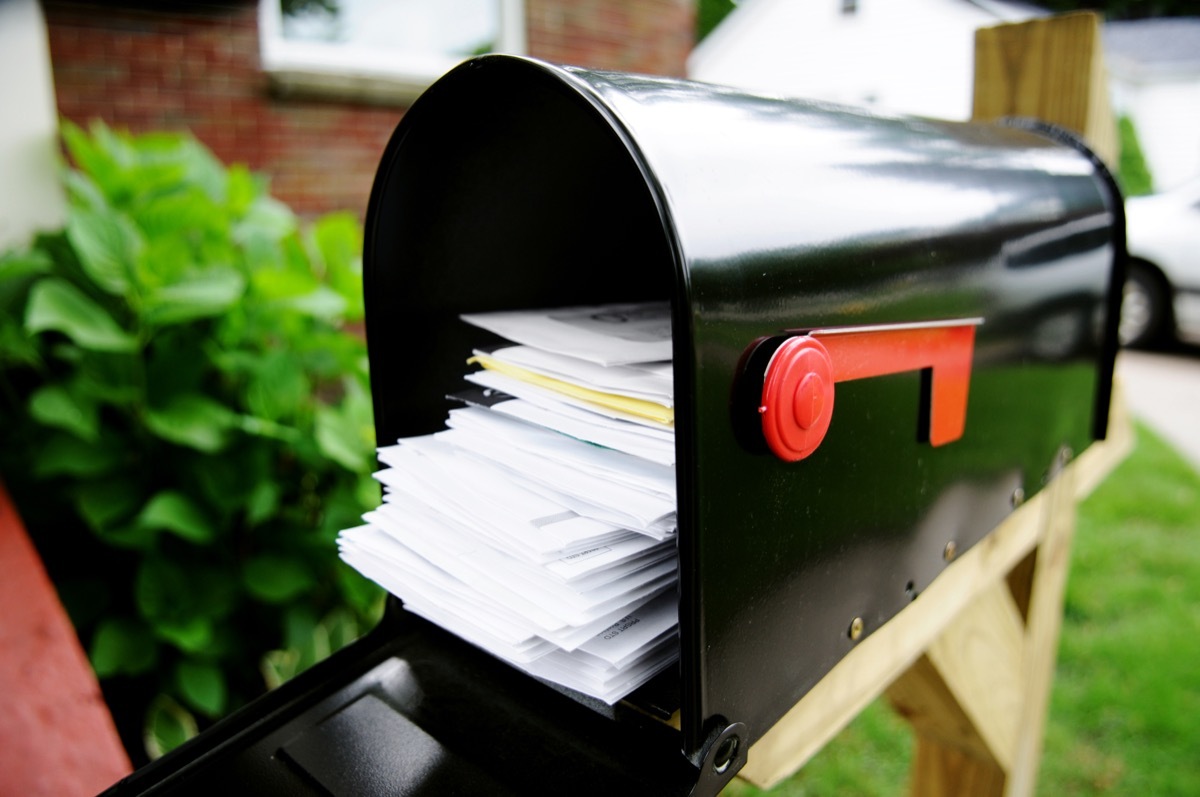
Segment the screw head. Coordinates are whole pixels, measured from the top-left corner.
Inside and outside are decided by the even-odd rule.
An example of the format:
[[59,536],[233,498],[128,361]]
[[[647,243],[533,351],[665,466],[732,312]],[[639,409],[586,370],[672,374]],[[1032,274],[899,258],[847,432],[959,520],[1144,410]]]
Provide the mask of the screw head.
[[848,630],[848,634],[851,640],[856,641],[862,637],[865,625],[861,617],[855,617],[852,621]]
[[1018,508],[1024,503],[1026,498],[1024,489],[1022,487],[1018,487],[1012,492],[1011,499],[1011,504],[1013,508]]
[[947,562],[953,561],[957,555],[957,546],[956,541],[952,540],[947,542],[943,551],[943,559]]

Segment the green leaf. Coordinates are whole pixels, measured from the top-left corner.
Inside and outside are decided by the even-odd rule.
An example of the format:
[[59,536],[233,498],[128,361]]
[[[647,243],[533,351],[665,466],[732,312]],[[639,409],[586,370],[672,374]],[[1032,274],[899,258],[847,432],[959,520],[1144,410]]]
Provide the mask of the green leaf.
[[[131,208],[131,215],[151,246],[158,240],[173,239],[182,244],[188,244],[204,233],[220,231],[224,220],[224,213],[203,190],[195,186],[185,186],[164,194],[159,194],[140,202]],[[158,262],[143,260],[139,265],[147,269],[146,274],[170,274],[172,269],[162,270]]]
[[152,549],[156,540],[157,531],[140,526],[134,523],[124,523],[96,531],[99,537],[108,545],[117,548],[135,550],[145,552]]
[[293,351],[271,351],[255,362],[246,391],[247,408],[256,416],[275,421],[294,418],[306,403],[311,400],[312,387]]
[[225,168],[204,145],[191,136],[174,133],[155,132],[138,136],[131,141],[140,169],[159,169],[171,175],[170,183],[197,187],[213,202],[223,202],[225,197]]
[[42,364],[43,360],[35,339],[26,334],[22,324],[18,321],[4,316],[0,309],[0,366],[8,365],[17,366],[38,367]]
[[53,264],[47,254],[39,249],[22,250],[12,250],[0,253],[0,281],[22,278],[27,276],[43,274],[51,270]]
[[131,516],[141,503],[140,490],[136,482],[121,478],[114,478],[101,481],[92,481],[81,484],[75,491],[75,502],[80,513],[93,530],[102,531],[112,528]]
[[152,623],[156,634],[187,652],[214,638],[218,629],[213,623],[227,617],[238,605],[238,584],[227,569],[155,554],[142,557],[133,584],[133,595],[140,615]]
[[321,287],[314,274],[308,271],[292,270],[280,268],[260,268],[251,275],[251,281],[256,291],[266,300],[292,300],[311,293]]
[[213,267],[156,290],[144,302],[143,316],[147,323],[162,326],[218,315],[225,312],[241,298],[245,288],[245,280],[238,272],[230,268]]
[[9,252],[0,254],[0,362],[7,361],[33,364],[37,361],[36,347],[21,328],[19,321],[27,301],[30,288],[38,279],[52,270],[52,261],[46,253],[38,248],[20,252]]
[[355,473],[365,473],[371,470],[374,460],[374,434],[371,398],[356,380],[346,379],[343,383],[347,392],[337,407],[318,407],[316,413],[315,437],[321,453]]
[[370,467],[369,460],[369,450],[361,444],[361,430],[357,428],[352,419],[330,407],[317,407],[315,433],[319,449],[326,456],[353,472],[359,472]]
[[151,759],[156,759],[177,747],[198,734],[198,728],[194,716],[170,697],[161,693],[152,702],[147,712],[143,735],[143,740],[146,751]]
[[225,406],[203,395],[191,393],[173,397],[164,407],[147,411],[146,424],[154,434],[167,441],[199,450],[206,453],[217,453],[227,445],[231,428],[237,423],[237,416]]
[[232,514],[243,508],[248,496],[261,481],[271,478],[279,468],[277,444],[242,438],[229,454],[218,458],[202,458],[194,460],[186,469],[186,478],[197,487],[199,496],[206,505],[225,513]]
[[[188,569],[190,588],[195,597],[196,610],[209,620],[219,620],[227,617],[238,607],[241,596],[238,583],[231,572],[226,567],[214,567],[200,568],[192,567]],[[220,629],[214,627],[214,634]]]
[[263,194],[258,196],[247,208],[244,217],[234,230],[234,239],[244,243],[250,238],[259,237],[266,240],[279,240],[296,231],[296,216],[287,205],[267,195]]
[[44,425],[59,428],[69,432],[88,442],[95,442],[99,435],[99,415],[95,403],[81,396],[74,395],[61,385],[46,385],[35,392],[29,399],[29,412],[33,418]]
[[250,435],[291,443],[299,442],[303,436],[301,432],[295,428],[264,419],[251,416],[241,416],[238,423],[238,428]]
[[345,608],[338,608],[329,612],[322,620],[320,624],[325,630],[328,640],[329,648],[331,653],[339,650],[357,639],[360,634],[360,628],[354,613]]
[[[340,531],[358,524],[364,512],[377,506],[379,502],[379,483],[365,471],[360,475],[340,473],[332,485],[324,485],[321,490],[322,509],[320,523],[318,529],[318,538],[327,541],[331,548],[335,547],[335,542]],[[369,493],[373,498],[365,502],[360,499],[368,493],[369,482],[374,482],[374,487]]]
[[155,620],[154,625],[154,630],[157,635],[181,651],[188,653],[198,653],[207,651],[210,647],[214,638],[214,629],[212,623],[207,617],[193,616],[179,621],[163,620]]
[[332,321],[344,316],[348,305],[346,299],[329,287],[322,285],[309,292],[286,300],[285,305],[290,308],[315,318]]
[[43,279],[33,286],[26,311],[25,326],[27,333],[34,334],[49,330],[61,332],[82,348],[96,351],[115,352],[132,352],[138,348],[138,340],[122,329],[105,310],[68,282],[56,279]]
[[283,626],[284,646],[289,649],[298,651],[310,644],[311,640],[319,625],[319,619],[311,606],[297,603],[286,608],[283,613]]
[[[147,378],[143,359],[125,355],[100,352],[85,352],[70,344],[63,343],[64,347],[69,345],[76,351],[69,360],[78,370],[78,389],[84,395],[100,404],[112,405],[123,418],[128,418],[144,400]],[[64,351],[56,350],[55,354],[61,359],[67,360]]]
[[157,648],[152,633],[141,622],[127,618],[110,618],[102,621],[93,637],[89,656],[94,670],[101,679],[116,675],[137,675],[152,670],[157,660]]
[[118,447],[103,439],[98,443],[89,443],[73,436],[56,434],[34,452],[33,475],[39,478],[58,476],[74,476],[84,478],[93,478],[110,472],[120,464],[122,453]]
[[233,164],[227,169],[226,202],[230,212],[235,217],[243,216],[261,192],[261,186],[254,176],[243,164]]
[[[49,348],[49,352],[52,357],[59,360],[63,363],[68,364],[73,367],[78,367],[84,362],[85,356],[85,351],[70,341],[54,341]],[[113,355],[119,359],[119,356]]]
[[356,219],[349,213],[337,213],[324,216],[317,221],[313,229],[313,239],[324,262],[326,277],[331,287],[346,300],[345,317],[349,320],[360,320],[363,316],[363,301],[361,265],[362,239],[361,229]]
[[137,607],[142,617],[154,623],[162,621],[177,623],[201,615],[197,610],[197,599],[190,585],[190,579],[182,563],[162,556],[145,557],[139,565],[135,580],[134,591]]
[[68,120],[63,120],[60,125],[65,146],[71,158],[86,175],[88,181],[95,189],[86,193],[92,198],[118,195],[125,188],[121,173],[128,166],[130,152],[103,123],[97,120],[92,123],[90,135]]
[[277,483],[271,481],[264,480],[255,484],[246,502],[246,522],[250,527],[257,526],[274,515],[279,509],[281,490]]
[[271,650],[260,659],[260,671],[268,689],[275,689],[296,675],[299,671],[300,654],[297,650]]
[[186,540],[200,544],[210,543],[215,538],[215,529],[211,522],[193,502],[180,492],[173,490],[164,490],[154,495],[141,511],[135,522],[143,527],[169,531]]
[[381,616],[385,591],[380,587],[340,560],[336,564],[334,574],[343,600],[365,618],[376,620]]
[[149,345],[145,366],[146,400],[151,407],[158,407],[169,403],[172,397],[192,393],[203,393],[203,386],[211,382],[211,366],[205,346],[207,334],[197,334],[197,330],[187,327],[181,327],[156,336]]
[[77,208],[71,213],[67,228],[67,234],[85,272],[98,287],[113,295],[124,296],[130,294],[135,266],[144,244],[140,234],[130,221],[117,213]]
[[107,211],[109,206],[106,197],[98,185],[87,175],[78,171],[69,171],[64,179],[64,183],[71,203],[75,206],[97,211]]
[[355,273],[361,271],[361,265],[358,261],[362,250],[362,235],[360,227],[354,216],[349,212],[327,214],[316,221],[312,229],[312,236],[324,262],[327,273]]
[[311,608],[305,605],[294,605],[287,608],[284,614],[284,637],[286,649],[293,650],[298,654],[297,665],[298,671],[302,671],[328,656],[331,651],[329,646],[328,629],[320,623]]
[[192,708],[211,718],[217,717],[225,710],[228,694],[224,675],[218,667],[210,663],[191,660],[182,660],[176,668],[176,680],[183,698]]
[[353,490],[354,501],[364,512],[378,505],[380,501],[381,485],[370,473],[362,473],[357,476]]
[[247,591],[260,600],[267,603],[284,603],[297,597],[315,586],[315,580],[306,566],[298,559],[284,556],[267,554],[254,557],[246,562],[243,569],[242,580]]

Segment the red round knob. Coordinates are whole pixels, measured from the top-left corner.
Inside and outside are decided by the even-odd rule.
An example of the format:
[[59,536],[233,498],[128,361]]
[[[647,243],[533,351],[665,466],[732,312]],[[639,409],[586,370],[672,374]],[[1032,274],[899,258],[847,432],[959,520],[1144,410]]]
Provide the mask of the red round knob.
[[825,347],[813,337],[798,336],[787,339],[774,354],[766,369],[760,411],[764,437],[773,454],[785,461],[794,462],[809,456],[821,443],[830,425],[834,402],[834,384],[831,359]]
[[795,391],[793,412],[796,423],[802,428],[808,430],[821,421],[825,398],[825,381],[819,373],[809,372],[800,382]]

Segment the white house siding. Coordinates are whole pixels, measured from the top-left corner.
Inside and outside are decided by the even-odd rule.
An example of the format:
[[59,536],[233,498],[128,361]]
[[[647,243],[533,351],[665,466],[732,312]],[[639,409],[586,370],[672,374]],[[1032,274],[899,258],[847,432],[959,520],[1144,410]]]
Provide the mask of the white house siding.
[[749,90],[873,107],[881,110],[959,120],[970,118],[974,65],[974,35],[977,28],[1026,19],[1041,13],[1029,6],[992,2],[971,3],[964,0],[858,0],[855,13],[842,13],[842,0],[746,0],[692,52],[688,71],[695,79],[735,86]]
[[0,73],[6,77],[0,81],[0,160],[0,251],[26,243],[35,231],[60,226],[63,219],[64,203],[57,176],[56,144],[57,140],[57,115],[44,20],[37,0],[0,0]]
[[1152,19],[1111,23],[1105,26],[1104,43],[1114,109],[1133,118],[1143,151],[1157,190],[1169,189],[1200,174],[1200,17]]
[[1130,116],[1135,122],[1138,138],[1157,190],[1169,189],[1200,173],[1200,77],[1165,79],[1159,78],[1152,82],[1129,81],[1110,74],[1114,107],[1118,113]]

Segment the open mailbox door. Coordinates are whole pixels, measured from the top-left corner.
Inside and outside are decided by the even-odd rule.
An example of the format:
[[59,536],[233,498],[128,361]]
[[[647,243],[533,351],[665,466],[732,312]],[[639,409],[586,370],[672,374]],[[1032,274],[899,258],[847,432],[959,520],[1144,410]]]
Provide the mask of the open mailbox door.
[[1104,166],[1070,136],[1032,124],[972,125],[873,115],[847,108],[766,97],[681,80],[561,68],[522,58],[490,55],[464,63],[431,87],[405,115],[383,157],[368,211],[365,265],[367,327],[378,443],[442,429],[449,395],[460,389],[464,359],[488,337],[460,320],[462,313],[669,300],[674,361],[680,664],[611,709],[531,679],[392,603],[381,626],[355,644],[113,788],[115,793],[210,793],[231,784],[261,792],[387,794],[505,793],[714,794],[742,766],[749,748],[859,641],[913,602],[938,574],[1050,480],[1065,453],[1085,449],[1106,428],[1124,250],[1122,201]]

